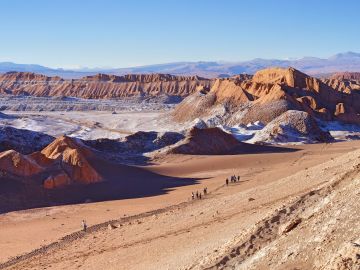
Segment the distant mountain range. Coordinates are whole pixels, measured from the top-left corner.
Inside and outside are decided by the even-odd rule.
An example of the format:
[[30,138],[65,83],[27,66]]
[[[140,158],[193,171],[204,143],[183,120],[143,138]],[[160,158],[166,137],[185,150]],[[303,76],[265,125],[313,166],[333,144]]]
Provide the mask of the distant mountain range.
[[102,73],[113,74],[117,75],[147,73],[164,73],[176,75],[197,75],[210,78],[213,77],[227,77],[242,73],[253,74],[259,70],[270,67],[293,67],[308,74],[315,75],[330,74],[335,72],[354,71],[360,71],[360,53],[350,52],[336,54],[328,58],[306,57],[294,60],[264,59],[259,58],[248,61],[238,62],[178,62],[163,64],[159,64],[127,68],[93,69],[86,68],[73,70],[48,68],[44,66],[33,64],[17,64],[10,62],[0,62],[0,73],[12,71],[34,72],[50,76],[59,76],[65,78],[75,78]]

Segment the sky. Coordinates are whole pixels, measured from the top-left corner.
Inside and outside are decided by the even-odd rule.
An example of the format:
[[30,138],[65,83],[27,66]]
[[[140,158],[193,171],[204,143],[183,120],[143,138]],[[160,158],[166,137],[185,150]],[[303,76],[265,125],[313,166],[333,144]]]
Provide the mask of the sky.
[[179,0],[0,0],[0,62],[9,61],[17,63],[39,64],[51,67],[73,68],[80,67],[125,67],[183,61],[242,61],[257,58],[272,58],[283,59],[307,56],[328,57],[337,53],[349,51],[360,52],[360,23],[358,16],[360,1],[356,0]]

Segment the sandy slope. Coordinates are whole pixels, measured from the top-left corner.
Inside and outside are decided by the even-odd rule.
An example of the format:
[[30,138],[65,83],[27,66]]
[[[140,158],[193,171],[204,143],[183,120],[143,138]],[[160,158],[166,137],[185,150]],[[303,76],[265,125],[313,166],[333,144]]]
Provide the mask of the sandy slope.
[[[79,205],[56,207],[14,212],[0,216],[1,229],[0,236],[1,261],[6,262],[10,256],[15,256],[53,242],[66,235],[75,233],[54,245],[36,252],[23,260],[18,260],[8,269],[75,269],[97,269],[101,268],[112,269],[197,269],[203,266],[210,266],[226,255],[229,250],[246,236],[254,225],[265,217],[273,214],[275,209],[287,204],[297,196],[326,183],[336,174],[341,174],[353,166],[355,161],[346,162],[350,159],[354,159],[354,153],[337,158],[359,146],[360,142],[346,142],[334,144],[300,146],[303,150],[296,152],[270,154],[200,157],[192,156],[170,157],[160,165],[150,166],[149,170],[165,175],[183,177],[203,177],[199,184],[177,188],[164,195],[145,198]],[[91,228],[88,234],[79,233],[80,222],[84,217],[90,225],[112,220],[113,225],[123,225],[110,231],[107,227],[107,223]],[[204,200],[189,202],[191,191],[201,190],[206,185],[211,193]],[[228,187],[223,187],[225,177],[234,173],[243,175],[242,182]],[[156,209],[162,210],[131,218],[127,217]],[[329,160],[328,164],[320,164]],[[176,204],[181,205],[169,207]]]

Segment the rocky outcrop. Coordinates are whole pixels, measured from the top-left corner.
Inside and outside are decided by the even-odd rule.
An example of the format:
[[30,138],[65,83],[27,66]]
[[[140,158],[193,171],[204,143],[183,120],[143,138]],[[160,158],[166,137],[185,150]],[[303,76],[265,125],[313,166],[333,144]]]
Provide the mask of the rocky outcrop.
[[168,154],[177,154],[200,155],[221,155],[244,154],[267,152],[287,151],[286,149],[282,149],[260,145],[256,145],[240,142],[232,135],[217,127],[211,128],[205,128],[201,129],[193,126],[186,134],[184,139],[164,150],[164,152]]
[[335,73],[331,75],[329,79],[334,80],[353,80],[360,81],[360,72],[338,72],[340,73]]
[[329,79],[323,79],[322,81],[333,89],[339,92],[343,93],[350,94],[355,91],[357,91],[356,92],[360,90],[360,81],[347,80]]
[[160,132],[150,131],[148,132],[140,131],[133,134],[129,135],[124,138],[116,140],[110,139],[104,139],[88,140],[83,142],[88,146],[101,152],[115,154],[115,155],[124,157],[130,155],[137,156],[135,155],[141,156],[145,153],[147,153],[155,151],[170,145],[172,145],[184,138],[183,134],[175,132]]
[[[238,80],[222,79],[217,79],[209,92],[196,93],[185,99],[177,107],[173,115],[175,120],[181,122],[188,121],[192,121],[196,118],[205,118],[217,115],[221,116],[225,124],[246,124],[250,122],[260,121],[264,123],[268,123],[289,109],[304,111],[308,113],[312,116],[327,120],[340,120],[353,123],[360,123],[360,119],[358,115],[360,112],[360,93],[356,89],[347,91],[337,88],[333,88],[331,83],[312,77],[292,68],[271,68],[259,71],[250,79],[242,78]],[[343,103],[345,107],[351,108],[352,112],[344,112],[340,118],[337,112],[337,104]]]
[[172,148],[169,152],[176,154],[193,154],[204,155],[225,154],[234,153],[235,149],[239,144],[239,143],[232,135],[225,132],[218,128],[201,129],[194,127],[187,134],[185,138],[175,145]]
[[87,184],[99,182],[103,180],[102,176],[96,170],[93,165],[95,157],[93,151],[78,140],[70,137],[63,136],[54,141],[40,152],[36,152],[28,155],[23,155],[13,150],[11,150],[0,153],[0,169],[3,175],[11,174],[16,177],[32,177],[38,175],[37,179],[43,179],[43,186],[48,189],[60,187],[72,184]]
[[318,125],[314,118],[310,116],[307,112],[293,110],[289,110],[273,120],[269,123],[250,140],[251,142],[256,143],[289,143],[304,142],[308,143],[321,142],[329,142],[333,140],[333,139],[329,133],[322,130]]
[[63,172],[55,175],[51,175],[45,179],[43,185],[45,189],[51,189],[60,188],[68,185],[71,184],[71,180],[67,174]]
[[360,89],[360,72],[343,72],[341,73],[335,73],[333,74],[328,78],[322,80],[323,82],[331,87],[337,91],[349,94],[353,91],[359,91]]
[[46,159],[55,160],[59,165],[64,173],[66,173],[73,182],[85,184],[93,183],[97,182],[102,181],[102,177],[99,174],[93,167],[91,164],[91,160],[94,156],[93,152],[79,140],[65,136],[61,136],[63,137],[58,138],[48,146],[41,151],[38,155],[41,155],[40,159],[44,158],[46,163]]
[[99,74],[92,76],[87,76],[81,79],[64,80],[58,77],[49,77],[37,74],[24,72],[10,72],[0,76],[0,94],[43,96],[63,96],[98,99],[112,98],[157,96],[162,94],[185,97],[194,92],[200,86],[208,88],[213,84],[211,80],[195,76],[175,76],[167,74],[145,74],[117,76],[115,75]]
[[10,173],[12,175],[20,176],[24,177],[38,174],[44,170],[42,167],[33,160],[27,156],[19,153],[13,150],[9,150],[4,152],[0,153],[0,172],[5,175]]

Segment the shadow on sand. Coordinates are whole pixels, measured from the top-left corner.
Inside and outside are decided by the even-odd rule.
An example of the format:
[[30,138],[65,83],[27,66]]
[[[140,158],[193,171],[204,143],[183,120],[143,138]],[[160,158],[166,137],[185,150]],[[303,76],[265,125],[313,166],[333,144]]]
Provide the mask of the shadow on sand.
[[101,159],[97,159],[91,162],[96,169],[103,177],[105,181],[86,185],[82,184],[76,184],[62,188],[47,190],[42,187],[42,181],[41,177],[29,179],[21,179],[14,177],[8,178],[0,177],[0,213],[19,210],[50,206],[82,203],[124,199],[139,198],[166,194],[170,190],[182,186],[197,184],[201,178],[179,178],[157,174],[140,167],[124,165],[107,161]]
[[139,198],[165,194],[170,190],[177,187],[196,184],[203,178],[180,178],[162,175],[150,171],[140,167],[124,165],[100,160],[96,160],[96,164],[93,164],[96,169],[106,180],[102,182],[93,184],[72,186],[61,190],[51,190],[47,191],[47,195],[53,200],[51,201],[62,202],[64,197],[72,198],[73,203],[80,203],[87,200],[94,201],[100,201],[124,199]]
[[[43,188],[43,181],[48,177],[39,175],[29,178],[21,178],[7,175],[6,177],[0,175],[0,213],[18,210],[50,206],[82,203],[147,197],[165,194],[171,190],[178,187],[197,184],[202,178],[180,178],[162,175],[153,172],[142,167],[126,165],[116,162],[112,162],[96,156],[94,159],[89,161],[96,170],[104,179],[102,182],[89,184],[75,184],[61,188],[48,190]],[[260,145],[242,145],[242,147],[221,155],[253,154],[262,153],[278,153],[298,151],[298,149]],[[149,161],[144,157],[143,164],[149,165]]]

